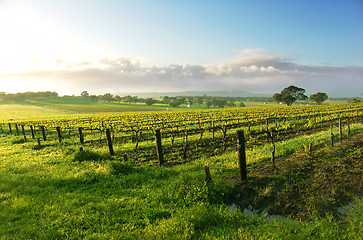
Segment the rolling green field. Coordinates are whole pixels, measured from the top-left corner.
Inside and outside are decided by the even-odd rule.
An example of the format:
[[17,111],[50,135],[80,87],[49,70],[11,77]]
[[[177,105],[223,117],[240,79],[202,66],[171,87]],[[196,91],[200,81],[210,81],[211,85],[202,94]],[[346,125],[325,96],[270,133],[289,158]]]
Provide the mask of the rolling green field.
[[[181,106],[177,108],[173,108],[165,104],[156,104],[152,106],[148,106],[143,103],[136,104],[120,103],[94,102],[80,98],[68,97],[57,97],[55,98],[49,98],[43,99],[39,98],[35,100],[28,101],[21,103],[8,104],[4,103],[0,104],[0,121],[15,120],[48,118],[74,116],[89,115],[89,114],[112,113],[142,112],[157,111],[171,111],[194,110],[208,109],[204,106],[193,105],[189,107]],[[281,106],[280,104],[272,102],[265,103],[261,102],[253,102],[247,101],[245,103],[246,107],[272,107]],[[341,104],[345,102],[327,100],[325,104]]]
[[[361,239],[363,235],[362,226],[363,219],[362,194],[363,123],[356,117],[354,122],[343,126],[343,142],[337,144],[338,128],[333,129],[335,144],[331,147],[331,133],[329,129],[295,133],[276,142],[276,167],[270,161],[272,147],[270,142],[263,141],[246,150],[248,179],[242,182],[238,176],[238,157],[235,147],[227,150],[215,149],[213,144],[207,145],[208,156],[190,156],[182,162],[170,162],[160,167],[153,163],[140,161],[142,150],[154,147],[155,142],[146,139],[140,142],[138,151],[131,152],[135,145],[133,141],[116,146],[116,156],[110,156],[107,146],[97,132],[88,133],[83,151],[79,150],[78,136],[66,138],[69,133],[64,132],[65,138],[62,143],[51,136],[39,146],[36,140],[32,140],[28,131],[28,141],[14,132],[10,134],[5,128],[0,136],[0,239]],[[32,114],[22,111],[22,106],[17,105],[18,116],[6,110],[7,105],[2,105],[3,111],[9,113],[8,118],[17,119],[52,117],[57,117],[57,113],[72,116],[78,116],[72,111],[51,110],[58,104],[49,102],[46,107],[34,107]],[[212,180],[206,181],[205,166],[209,167]],[[200,141],[199,136],[189,136],[189,142]],[[212,132],[207,132],[202,139],[212,139]],[[129,149],[128,161],[124,161],[122,155]],[[220,130],[215,136],[216,141],[223,136]],[[163,139],[165,146],[169,148],[170,139]]]

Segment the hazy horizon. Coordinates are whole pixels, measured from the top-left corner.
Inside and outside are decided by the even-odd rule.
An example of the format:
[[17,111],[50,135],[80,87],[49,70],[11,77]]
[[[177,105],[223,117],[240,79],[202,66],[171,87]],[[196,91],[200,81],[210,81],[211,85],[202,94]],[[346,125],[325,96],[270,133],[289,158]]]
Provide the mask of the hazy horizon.
[[260,94],[272,94],[292,85],[304,88],[307,93],[323,92],[349,96],[354,95],[360,96],[363,90],[363,3],[357,0],[337,1],[320,0],[294,1],[279,0],[275,1],[143,1],[85,1],[0,0],[0,30],[5,37],[0,41],[0,92],[55,91],[62,95],[78,95],[85,90],[92,94],[113,93],[172,92],[195,91],[228,91],[237,90]]

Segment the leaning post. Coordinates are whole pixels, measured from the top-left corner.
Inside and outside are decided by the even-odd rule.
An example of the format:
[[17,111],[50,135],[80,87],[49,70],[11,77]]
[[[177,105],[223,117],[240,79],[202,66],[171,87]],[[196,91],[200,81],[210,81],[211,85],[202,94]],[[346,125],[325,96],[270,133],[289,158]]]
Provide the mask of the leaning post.
[[159,167],[160,166],[164,164],[164,159],[162,149],[161,138],[161,134],[159,129],[158,129],[156,130],[155,131],[156,146],[157,154],[159,163]]
[[58,125],[56,128],[56,130],[58,135],[59,143],[62,143],[62,136],[61,129]]
[[113,145],[112,144],[111,133],[109,128],[107,128],[106,131],[106,135],[109,149],[111,157],[112,156],[114,155]]
[[239,174],[240,178],[242,181],[247,180],[246,158],[245,145],[245,141],[244,132],[243,130],[239,130],[235,133],[237,134],[237,138],[238,156]]

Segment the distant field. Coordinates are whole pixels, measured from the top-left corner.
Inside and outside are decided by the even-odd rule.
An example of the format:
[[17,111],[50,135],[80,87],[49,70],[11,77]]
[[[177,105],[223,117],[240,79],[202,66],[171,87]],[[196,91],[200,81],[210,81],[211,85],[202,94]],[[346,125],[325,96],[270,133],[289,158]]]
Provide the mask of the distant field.
[[11,104],[1,105],[0,103],[0,121],[14,119],[12,120],[34,119],[49,118],[58,117],[75,116],[80,115],[73,112],[66,111],[62,111],[58,109],[53,109],[36,106],[28,105]]
[[128,112],[149,111],[162,111],[167,109],[165,108],[151,107],[147,106],[139,105],[141,106],[136,105],[132,105],[120,104],[119,105],[113,104],[106,104],[98,105],[100,104],[96,104],[94,105],[55,105],[51,107],[55,108],[70,111],[82,113],[102,113],[113,112],[111,113],[120,112]]
[[[132,104],[124,103],[93,102],[79,98],[76,99],[72,97],[62,97],[60,98],[55,98],[39,99],[32,101],[26,102],[23,104],[0,104],[0,121],[14,119],[12,120],[33,119],[48,118],[72,116],[77,116],[86,114],[109,113],[141,112],[148,111],[163,111],[196,110],[207,109],[207,107],[203,105],[201,106],[193,105],[189,108],[185,106],[181,106],[177,108],[172,108],[165,104],[156,104],[152,106],[148,106],[143,103]],[[246,101],[244,103],[246,107],[275,107],[281,105],[273,102],[258,102]],[[346,103],[343,101],[333,101],[329,100],[323,103],[326,104],[335,104]],[[300,105],[298,102],[293,105]]]

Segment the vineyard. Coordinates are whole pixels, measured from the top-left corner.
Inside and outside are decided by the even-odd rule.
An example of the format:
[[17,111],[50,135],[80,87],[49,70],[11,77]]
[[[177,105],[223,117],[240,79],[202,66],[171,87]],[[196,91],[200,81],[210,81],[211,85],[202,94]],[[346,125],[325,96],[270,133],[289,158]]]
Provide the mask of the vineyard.
[[154,112],[4,121],[0,122],[0,235],[3,239],[361,239],[362,202],[360,197],[362,192],[363,122],[363,103],[335,105],[255,108],[240,108],[213,110]]
[[339,127],[339,142],[342,138],[342,125],[348,126],[348,136],[350,123],[362,122],[363,114],[363,104],[346,104],[342,105],[309,106],[299,107],[249,108],[195,111],[136,113],[107,115],[96,115],[85,117],[76,117],[36,120],[14,121],[1,122],[1,133],[23,135],[25,141],[38,141],[38,148],[42,147],[42,142],[56,140],[65,145],[78,145],[81,150],[101,148],[108,145],[111,155],[121,156],[125,159],[131,159],[137,163],[144,163],[157,164],[157,151],[153,142],[157,141],[155,133],[159,129],[161,136],[163,159],[170,163],[182,162],[205,156],[211,156],[224,151],[236,150],[236,130],[244,130],[246,147],[252,149],[256,146],[269,142],[274,143],[297,135],[306,134],[330,128],[332,137],[332,145],[334,141],[333,127]]

